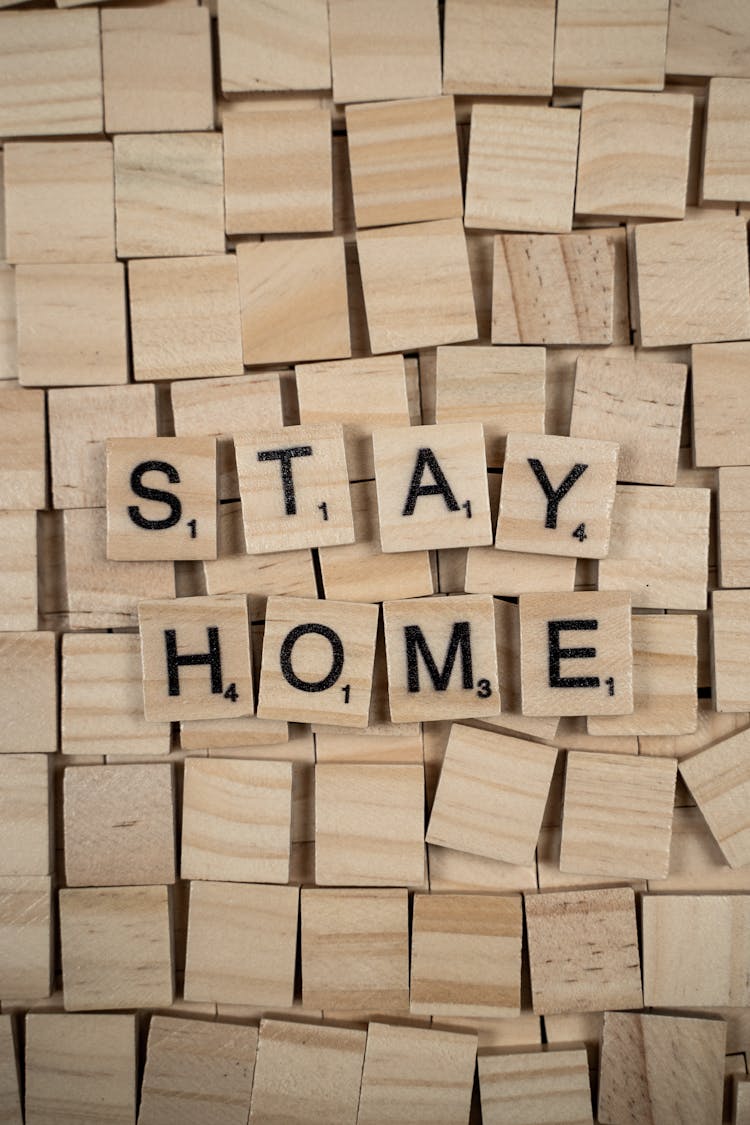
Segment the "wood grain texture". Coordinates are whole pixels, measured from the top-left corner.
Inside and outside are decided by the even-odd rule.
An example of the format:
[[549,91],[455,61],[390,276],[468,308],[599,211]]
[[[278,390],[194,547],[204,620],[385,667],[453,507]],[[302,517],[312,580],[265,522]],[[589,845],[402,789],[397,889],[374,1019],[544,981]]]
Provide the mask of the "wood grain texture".
[[271,6],[255,2],[248,4],[241,0],[218,0],[221,89],[224,95],[247,91],[325,90],[331,87],[327,6],[324,0],[284,0]]
[[533,1120],[536,1125],[591,1125],[591,1093],[587,1055],[584,1046],[518,1051],[511,1053],[480,1053],[478,1061],[482,1119],[487,1125],[520,1125]]
[[48,758],[38,754],[0,755],[0,876],[24,876],[49,875],[52,869],[51,799]]
[[[746,365],[750,354],[750,346],[744,342],[698,345],[692,348],[693,455],[695,466],[724,466],[743,465],[747,459],[747,444],[750,439],[750,417],[745,392]],[[717,386],[721,386],[721,394],[717,394]]]
[[46,502],[45,396],[42,390],[26,390],[15,388],[0,389],[0,507],[3,511],[14,510],[36,510],[45,508]]
[[0,595],[0,629],[7,631],[35,630],[38,623],[37,558],[37,517],[34,511],[0,511],[0,567],[4,579]]
[[649,882],[649,891],[656,893],[721,893],[750,892],[750,870],[747,866],[731,868],[713,836],[703,815],[695,805],[683,807],[676,807],[674,811],[670,854],[669,873],[666,879]]
[[[0,753],[54,753],[56,749],[57,671],[55,636],[52,632],[30,632],[0,633],[0,711],[4,717],[0,730]],[[28,707],[28,693],[31,687],[36,696],[34,708]]]
[[670,73],[705,76],[718,74],[745,78],[750,75],[750,14],[744,6],[735,4],[730,0],[716,0],[709,16],[700,0],[675,0],[671,10],[667,48],[667,68]]
[[[587,0],[559,0],[556,26],[554,82],[556,86],[594,87],[661,90],[664,85],[669,0],[657,0],[645,6],[640,0],[598,0],[593,4]],[[690,68],[679,73],[695,73]]]
[[4,1125],[23,1125],[23,1117],[21,1108],[20,1071],[14,1028],[11,1015],[7,1014],[0,1017],[0,1118]]
[[551,94],[555,17],[555,0],[543,0],[530,6],[522,0],[448,0],[445,13],[443,55],[443,91],[458,94],[536,96]]
[[718,470],[718,508],[719,564],[720,586],[727,588],[747,588],[750,584],[750,540],[747,533],[748,515],[747,493],[750,482],[750,469],[743,467],[723,467]]
[[[485,717],[480,721],[484,727],[495,729],[552,743],[555,738],[560,720],[554,716],[525,716],[522,711],[522,692],[520,654],[520,620],[518,604],[495,597],[494,604],[496,639],[500,683],[501,713],[494,717]],[[570,570],[564,580],[537,582],[534,589],[544,588],[564,590],[573,588],[573,574]],[[509,558],[514,557],[520,560],[528,557],[530,576],[535,576],[534,560],[545,559],[545,556],[507,554]],[[571,560],[554,559],[556,563],[563,563],[567,566]],[[494,555],[502,559],[505,553],[492,551]]]
[[680,772],[707,823],[727,862],[734,869],[750,863],[750,822],[747,817],[750,804],[750,760],[748,754],[750,735],[746,730],[698,752],[680,763]]
[[523,865],[512,864],[428,843],[427,845],[430,893],[447,891],[460,892],[483,892],[504,893],[514,891],[535,890],[537,886],[536,861]]
[[[17,319],[15,289],[15,270],[9,265],[0,262],[0,375],[5,380],[16,380],[18,372],[17,355]],[[0,236],[5,232],[0,228]],[[0,250],[4,249],[0,242]]]

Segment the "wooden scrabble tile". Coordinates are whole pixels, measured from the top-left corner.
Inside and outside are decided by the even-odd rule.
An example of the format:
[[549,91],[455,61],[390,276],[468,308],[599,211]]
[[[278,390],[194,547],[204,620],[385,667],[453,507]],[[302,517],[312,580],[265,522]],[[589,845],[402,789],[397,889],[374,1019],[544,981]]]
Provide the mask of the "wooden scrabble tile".
[[375,353],[400,351],[477,339],[477,325],[466,239],[461,220],[452,219],[363,231],[357,234],[357,245],[371,349]]
[[615,253],[613,243],[594,232],[577,231],[570,234],[522,234],[496,235],[494,242],[492,317],[492,344],[611,344],[613,340]]
[[552,892],[524,895],[534,1013],[544,1015],[565,1012],[601,1011],[611,1008],[640,1008],[643,1002],[634,891],[629,887]]
[[133,438],[110,439],[107,443],[107,559],[129,561],[213,559],[217,557],[217,462],[216,439],[212,437],[160,437],[151,439]]
[[322,423],[315,425],[281,427],[277,429],[245,431],[235,434],[235,452],[243,510],[246,545],[250,553],[261,554],[354,542],[354,533],[343,432],[340,423]]
[[239,293],[235,255],[216,255],[200,257],[136,261],[129,263],[130,309],[133,340],[134,378],[138,381],[239,375],[242,371]]
[[3,586],[0,590],[0,630],[5,631],[35,630],[38,624],[37,607],[37,517],[35,511],[0,511],[0,565],[4,578]]
[[43,391],[13,388],[0,389],[0,507],[3,511],[43,509],[46,505],[45,403]]
[[522,865],[510,864],[435,845],[428,845],[428,861],[431,892],[458,891],[505,893],[511,891],[537,890],[536,858],[530,864]]
[[743,342],[695,346],[692,350],[692,377],[693,441],[694,461],[697,466],[723,466],[744,465],[747,460],[747,449],[750,438],[750,412],[745,391],[747,363],[750,356],[750,344]]
[[[747,233],[745,220],[731,216],[708,222],[638,224],[635,231],[638,317],[641,346],[651,347],[733,340],[750,336],[750,284],[748,280]],[[685,287],[684,282],[686,260],[690,262],[692,274],[701,281],[699,286]]]
[[399,1120],[410,1125],[447,1125],[468,1119],[474,1078],[477,1038],[474,1034],[371,1022],[368,1029],[357,1123],[361,1125],[382,1125],[383,1121]]
[[645,7],[637,0],[597,0],[593,5],[587,0],[559,0],[556,27],[554,79],[555,86],[660,90],[664,87],[666,46],[669,0],[657,0]]
[[422,765],[322,763],[315,767],[315,883],[324,886],[420,886],[425,873],[424,842],[424,779]]
[[565,1047],[547,1047],[534,1050],[517,1050],[511,1053],[479,1053],[478,1062],[482,1118],[486,1125],[521,1125],[525,1121],[558,1125],[592,1125],[590,1080],[587,1054],[584,1047],[572,1045]]
[[435,421],[439,423],[483,422],[487,465],[491,468],[503,467],[506,439],[509,432],[545,433],[545,352],[544,348],[496,347],[487,346],[463,347],[449,345],[437,348]]
[[681,1018],[667,1015],[618,1012],[605,1012],[601,1049],[598,1115],[600,1121],[634,1122],[649,1119],[656,1125],[664,1125],[675,1120],[718,1121],[722,1116],[726,1023],[715,1019]]
[[241,311],[242,343],[245,365],[345,358],[351,355],[344,241],[339,237],[242,242],[237,249]]
[[[166,133],[122,134],[114,138],[115,195],[117,252],[119,258],[157,258],[161,257],[224,254],[224,226],[222,140],[219,133]],[[164,207],[165,193],[169,200],[169,208]]]
[[214,1125],[247,1125],[254,1070],[258,1031],[255,1026],[154,1015],[150,1020],[146,1059],[138,1118],[140,1125],[182,1125],[209,1103]]
[[174,793],[172,768],[169,764],[70,765],[65,769],[63,810],[66,886],[71,887],[143,886],[175,883],[176,878]]
[[409,907],[407,890],[326,890],[318,888],[308,888],[301,891],[301,956],[303,1005],[311,1008],[351,1010],[376,1010],[380,1013],[404,1013],[409,1009]]
[[185,1000],[286,1007],[291,1006],[293,998],[298,921],[299,888],[291,887],[199,881],[191,883],[184,993]]
[[92,9],[73,12],[39,11],[14,11],[0,14],[0,40],[2,44],[2,79],[0,83],[0,138],[98,133],[102,130],[102,86],[98,12]]
[[646,1006],[673,1008],[721,1005],[746,1007],[750,994],[750,984],[747,973],[748,935],[750,931],[750,894],[725,895],[661,894],[644,896],[642,903],[642,937],[644,1002]]
[[28,876],[47,875],[52,871],[51,802],[48,757],[37,754],[0,755],[0,876]]
[[533,860],[557,756],[556,749],[492,731],[480,730],[456,724],[452,727],[426,835],[427,842],[515,864],[530,864]]
[[292,799],[292,762],[246,761],[212,758],[190,760],[185,763],[182,817],[181,878],[186,879],[202,879],[250,883],[285,883],[289,881]]
[[610,357],[605,354],[580,354],[577,360],[570,424],[571,437],[613,441],[619,444],[618,480],[646,484],[675,485],[687,372],[686,365],[623,357]]
[[747,8],[722,0],[718,0],[709,13],[700,0],[680,0],[671,12],[667,45],[667,70],[673,74],[704,76],[720,74],[732,76],[747,77],[750,58],[750,25]]
[[746,467],[723,467],[718,470],[718,496],[719,574],[721,587],[741,588],[750,586],[750,563],[747,558],[750,547],[746,530],[748,511],[746,498],[750,477],[750,470]]
[[[57,748],[57,669],[55,635],[50,632],[18,632],[14,633],[0,633],[0,710],[3,720],[0,730],[0,753],[54,753]],[[30,694],[34,705],[29,706]]]
[[28,1012],[25,1018],[25,1070],[26,1078],[25,1119],[29,1125],[40,1125],[53,1121],[69,1125],[88,1119],[106,1121],[115,1125],[131,1125],[135,1119],[137,1099],[137,1032],[135,1015],[98,1013],[90,1015]]
[[534,96],[551,94],[555,20],[555,5],[553,0],[544,0],[530,8],[520,0],[448,0],[445,13],[443,55],[443,92],[458,94]]
[[50,877],[45,875],[25,875],[0,877],[0,993],[4,1000],[22,999],[26,1002],[49,997],[52,986],[52,890]]
[[359,227],[382,226],[421,221],[462,218],[463,204],[453,97],[436,97],[348,106],[346,110],[347,135],[356,222]]
[[289,756],[290,729],[289,724],[279,720],[261,720],[252,715],[235,719],[195,720],[180,723],[180,746],[182,750],[206,750],[209,757],[257,757],[263,759],[271,757],[274,751],[282,758]]
[[254,713],[254,700],[246,597],[226,595],[140,602],[138,611],[143,667],[144,714],[147,720],[174,720],[235,717]]
[[124,268],[123,263],[88,263],[21,265],[15,269],[18,341],[18,377],[21,384],[27,386],[83,386],[127,383],[128,371]]
[[11,143],[4,147],[4,163],[7,259],[14,263],[113,262],[115,257],[113,148],[111,141],[59,141]]
[[342,1125],[355,1125],[356,1120],[367,1032],[357,1029],[261,1019],[249,1124],[256,1125],[277,1120],[289,1125],[329,1125],[334,1121]]
[[438,13],[433,0],[415,0],[406,6],[395,0],[383,0],[376,11],[364,0],[331,0],[329,7],[333,101],[339,103],[429,97],[441,94],[441,57]]
[[[495,628],[501,702],[501,711],[498,716],[482,718],[482,726],[488,728],[553,743],[560,723],[559,718],[554,716],[525,716],[522,711],[522,696],[520,654],[520,620],[518,604],[494,598]],[[541,584],[537,583],[533,589],[548,588],[562,591],[567,589],[572,591],[574,575],[571,571],[560,580],[554,574]],[[508,553],[508,558],[516,558],[521,566],[527,558],[534,576],[534,561],[546,557]],[[569,564],[572,560],[555,559],[556,563]],[[502,558],[504,553],[493,551],[493,555]],[[637,753],[637,742],[632,752]],[[537,575],[542,578],[542,572],[536,571]]]
[[168,8],[126,9],[103,8],[101,13],[104,110],[106,131],[111,134],[171,132],[185,130],[212,130],[214,125],[210,15],[199,7],[186,6]]
[[495,544],[497,548],[582,558],[605,558],[609,550],[611,522],[617,476],[619,447],[616,442],[542,434],[510,433],[507,442]]
[[599,589],[603,591],[627,590],[631,592],[634,607],[645,609],[701,610],[706,608],[710,509],[710,489],[688,487],[665,488],[636,485],[618,485],[612,513],[612,527],[609,555],[599,563]]
[[24,1125],[21,1107],[19,1063],[17,1055],[16,1040],[12,1018],[8,1013],[0,1018],[0,1108],[6,1125]]
[[750,793],[750,774],[748,752],[750,733],[745,730],[701,751],[680,763],[680,772],[707,823],[727,862],[734,869],[750,863],[750,825],[747,818],[748,800]]
[[219,41],[221,89],[224,95],[248,91],[330,90],[331,80],[327,5],[324,0],[282,0],[271,8],[257,0],[218,0],[218,37]]
[[578,147],[580,111],[539,105],[509,105],[475,104],[472,109],[466,197],[466,227],[554,233],[570,231],[572,226]]
[[174,565],[167,562],[117,562],[106,559],[106,510],[101,508],[66,509],[63,516],[66,584],[65,602],[68,627],[75,630],[105,629],[137,626],[138,603],[145,598],[173,598],[175,594]]

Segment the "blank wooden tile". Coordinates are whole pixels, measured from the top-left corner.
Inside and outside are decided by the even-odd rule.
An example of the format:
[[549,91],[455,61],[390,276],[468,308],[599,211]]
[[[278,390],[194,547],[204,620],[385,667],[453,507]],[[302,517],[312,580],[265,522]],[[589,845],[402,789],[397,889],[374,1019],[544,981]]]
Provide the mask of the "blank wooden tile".
[[748,200],[750,196],[750,82],[747,78],[711,77],[706,112],[702,183],[702,197],[707,200],[735,202]]
[[66,884],[70,887],[142,886],[174,883],[176,878],[175,851],[175,821],[172,767],[167,764],[129,764],[125,765],[85,765],[65,768],[63,810]]
[[202,881],[191,883],[184,994],[186,1000],[275,1007],[290,1007],[293,999],[298,920],[299,889],[295,887],[270,886]]
[[747,971],[748,947],[750,928],[750,894],[727,895],[660,894],[645,896],[642,903],[642,937],[644,1002],[646,1006],[673,1008],[715,1006],[747,1006],[750,993]]
[[128,381],[128,371],[124,268],[121,263],[88,263],[21,265],[15,271],[18,341],[18,379],[25,386],[80,386],[120,384]]
[[734,869],[750,863],[750,826],[747,813],[750,795],[750,759],[748,755],[750,736],[746,730],[698,752],[680,763],[680,772],[722,852],[726,862]]
[[657,0],[645,7],[637,0],[597,0],[593,4],[586,0],[559,0],[556,25],[554,86],[593,87],[660,90],[664,87],[667,29],[669,0]]
[[2,81],[0,85],[0,138],[97,133],[102,130],[102,87],[98,13],[94,10],[73,12],[39,11],[8,12],[0,14],[0,40],[2,44]]
[[524,896],[534,1013],[543,1015],[565,1012],[600,1011],[611,1008],[640,1008],[643,1002],[634,893],[630,887],[553,892]]
[[443,55],[443,89],[445,93],[488,95],[549,95],[552,91],[552,72],[555,20],[555,5],[553,0],[544,0],[531,8],[519,0],[448,0],[445,13]]
[[0,631],[34,630],[38,625],[37,608],[37,517],[34,511],[0,511],[0,569],[3,573],[4,580],[0,595]]
[[19,1065],[12,1016],[5,1014],[0,1019],[0,1109],[5,1125],[23,1125],[21,1106]]
[[322,107],[254,110],[251,104],[226,117],[223,123],[226,230],[230,234],[297,233],[331,231],[333,226],[332,141],[330,110]]
[[[138,612],[143,666],[144,714],[149,721],[236,717],[253,713],[254,706],[247,604],[244,596],[224,596],[183,598],[172,600],[141,601]],[[201,662],[183,658],[201,656]]]
[[[748,279],[747,239],[746,222],[741,218],[730,217],[708,222],[638,224],[635,233],[639,329],[641,345],[651,347],[733,340],[750,336],[750,283]],[[690,262],[692,276],[696,278],[695,286],[684,286],[685,261]]]
[[181,878],[186,879],[202,879],[251,883],[285,883],[289,881],[292,799],[292,766],[291,762],[243,761],[212,758],[188,760],[185,764],[182,815]]
[[341,103],[435,96],[441,94],[441,58],[438,13],[434,0],[411,0],[407,5],[395,0],[383,0],[376,10],[364,0],[333,0],[329,5],[333,91],[334,102]]
[[247,1125],[258,1035],[258,1030],[255,1026],[153,1015],[149,1026],[147,1052],[138,1119],[140,1125],[184,1125],[209,1103],[212,1121],[217,1125]]
[[437,1016],[514,1017],[520,1012],[522,913],[520,895],[418,895],[414,898],[411,974],[411,1013]]
[[705,76],[716,74],[743,77],[750,75],[750,25],[746,8],[736,5],[729,0],[718,0],[708,12],[700,0],[678,0],[671,12],[667,48],[667,70],[673,74]]
[[746,467],[723,467],[718,470],[718,506],[719,564],[720,586],[729,588],[750,587],[750,564],[747,557],[750,547],[747,532],[748,503],[746,499],[750,478],[750,469]]
[[477,339],[477,325],[465,233],[459,219],[390,227],[382,230],[359,231],[357,245],[371,349],[376,353],[408,350]]
[[243,370],[240,325],[240,312],[237,263],[234,255],[218,255],[176,259],[159,259],[131,262],[128,269],[134,376],[135,381],[239,375]]
[[117,1125],[132,1125],[135,1119],[137,1095],[137,1036],[135,1016],[102,1014],[88,1015],[28,1012],[25,1018],[25,1069],[26,1079],[25,1118],[28,1125],[42,1125],[53,1121],[62,1125],[75,1125],[86,1119],[104,1121]]
[[360,764],[326,763],[317,765],[315,773],[315,797],[316,883],[325,886],[420,886],[424,877],[424,779],[422,765]]
[[694,346],[692,352],[693,448],[695,466],[721,466],[744,465],[748,459],[747,450],[750,439],[750,413],[746,393],[746,376],[750,345],[744,342]]
[[51,798],[48,760],[46,756],[35,754],[0,755],[0,876],[25,876],[48,875],[51,870]]
[[680,1018],[666,1015],[617,1012],[606,1012],[604,1018],[601,1050],[598,1119],[602,1122],[622,1122],[626,1125],[648,1119],[656,1125],[665,1125],[676,1120],[695,1121],[719,1121],[722,1115],[726,1023],[715,1019]]
[[0,994],[5,1000],[22,999],[26,1002],[49,997],[52,986],[52,890],[50,877],[44,874],[0,877]]
[[533,859],[557,756],[557,750],[503,734],[454,724],[451,731],[426,836],[427,842],[514,864],[530,864]]
[[[57,748],[57,669],[55,635],[50,632],[30,632],[0,633],[0,712],[4,716],[0,730],[0,753],[54,753]],[[30,694],[33,699],[33,706],[29,706]]]
[[310,1008],[375,1011],[382,1013],[405,1013],[409,1007],[409,923],[408,892],[404,890],[328,890],[307,887],[301,891],[301,957],[303,1005]]
[[14,510],[37,510],[46,507],[45,401],[43,391],[14,388],[0,389],[0,507],[3,511]]
[[327,4],[322,0],[284,0],[270,8],[259,0],[219,0],[218,9],[221,90],[224,95],[247,91],[327,90],[331,86]]
[[277,1120],[289,1125],[329,1125],[334,1121],[340,1125],[355,1125],[357,1114],[366,1038],[365,1030],[261,1019],[249,1124],[256,1125]]
[[631,592],[633,607],[645,609],[701,610],[706,608],[710,505],[710,490],[706,488],[659,488],[636,485],[618,485],[612,513],[612,530],[608,557],[599,562],[599,589],[603,591],[627,590]]
[[164,8],[130,9],[104,8],[101,13],[102,35],[102,58],[105,125],[108,133],[151,133],[187,130],[212,130],[214,123],[210,15],[199,7],[171,7],[168,11]]
[[591,1096],[588,1057],[584,1047],[572,1045],[567,1047],[556,1046],[534,1050],[517,1050],[512,1053],[479,1053],[478,1062],[482,1118],[486,1125],[519,1125],[532,1120],[539,1125],[592,1125]]
[[111,141],[57,141],[12,143],[4,147],[4,163],[7,259],[14,263],[113,262],[115,257],[113,148]]

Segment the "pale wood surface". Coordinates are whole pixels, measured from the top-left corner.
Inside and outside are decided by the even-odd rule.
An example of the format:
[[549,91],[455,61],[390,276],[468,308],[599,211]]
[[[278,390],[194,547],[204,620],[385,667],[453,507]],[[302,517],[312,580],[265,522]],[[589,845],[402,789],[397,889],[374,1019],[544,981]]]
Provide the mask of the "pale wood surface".
[[46,503],[46,466],[44,392],[40,390],[0,389],[0,507],[4,510],[32,510],[44,508]]
[[746,498],[750,484],[750,468],[734,467],[721,467],[718,472],[718,521],[719,553],[718,562],[721,587],[746,588],[750,585],[750,540],[747,533],[748,502]]
[[[747,363],[750,356],[750,346],[744,342],[696,345],[692,350],[693,457],[696,466],[723,466],[744,465],[747,459],[747,444],[750,439],[750,417],[745,390]],[[721,394],[715,393],[720,384]]]
[[[0,730],[0,753],[54,753],[56,748],[57,670],[55,638],[52,632],[31,632],[0,633],[0,711],[4,717]],[[29,692],[34,694],[34,707],[28,707]]]
[[246,4],[241,0],[218,0],[221,87],[224,94],[245,91],[321,90],[330,89],[331,83],[327,10],[325,0],[283,0],[272,7]]
[[51,796],[49,778],[49,757],[37,754],[0,755],[0,876],[35,875],[48,875],[52,870]]
[[0,628],[4,631],[19,631],[36,629],[38,623],[37,564],[37,517],[35,511],[0,511],[0,567],[4,579],[0,595]]
[[[550,742],[555,739],[560,720],[555,716],[527,716],[522,713],[522,691],[520,661],[520,621],[518,604],[494,598],[495,624],[501,699],[501,713],[494,717],[483,717],[479,722],[487,727]],[[543,582],[543,588],[573,590],[573,574],[572,569],[564,582]],[[526,557],[530,560],[532,576],[534,560],[545,559],[545,556],[512,556],[522,561]],[[573,560],[554,559],[556,563],[567,564]],[[493,551],[493,555],[502,559],[503,553]],[[519,593],[526,593],[522,588]]]
[[735,202],[750,199],[750,129],[748,125],[748,114],[750,110],[750,82],[745,78],[715,77],[710,80],[706,114],[705,137],[701,186],[702,196],[705,200]]
[[[598,0],[593,4],[587,0],[559,0],[556,27],[554,80],[556,86],[612,87],[630,89],[660,89],[664,86],[669,0],[656,0],[645,7],[640,0]],[[695,73],[688,68],[678,73]]]
[[427,845],[430,893],[446,891],[463,892],[488,892],[501,893],[537,889],[537,875],[535,859],[528,864],[513,864],[428,843]]
[[52,909],[52,881],[50,877],[25,875],[0,877],[0,991],[6,1000],[23,998],[27,1001],[47,998],[52,990],[52,956],[53,952]]
[[680,774],[688,786],[727,862],[734,869],[750,863],[750,822],[747,817],[750,806],[750,760],[748,753],[750,738],[748,731],[744,731],[719,742],[680,763]]
[[0,1017],[0,1118],[4,1125],[23,1125],[19,1073],[14,1030],[11,1016],[6,1014]]
[[712,646],[712,670],[714,707],[720,712],[744,712],[750,709],[750,678],[747,661],[747,647],[750,636],[750,590],[715,590],[711,596]]
[[478,1061],[482,1116],[485,1125],[519,1125],[532,1120],[538,1125],[591,1125],[591,1095],[588,1064],[585,1047],[572,1047],[508,1053],[480,1053]]
[[730,0],[716,0],[709,14],[700,0],[678,0],[671,12],[667,45],[667,65],[670,72],[676,74],[709,75],[715,74],[744,77],[750,76],[750,14],[744,6],[735,4]]
[[[15,292],[15,270],[3,262],[0,266],[0,376],[5,380],[15,380],[17,376],[17,337],[16,324],[17,320]],[[0,225],[0,235],[5,234]],[[0,240],[0,252],[4,248]],[[0,190],[0,200],[3,195]]]
[[445,93],[487,95],[551,95],[555,20],[555,0],[543,0],[532,7],[519,0],[448,0],[445,14],[443,64],[443,89]]

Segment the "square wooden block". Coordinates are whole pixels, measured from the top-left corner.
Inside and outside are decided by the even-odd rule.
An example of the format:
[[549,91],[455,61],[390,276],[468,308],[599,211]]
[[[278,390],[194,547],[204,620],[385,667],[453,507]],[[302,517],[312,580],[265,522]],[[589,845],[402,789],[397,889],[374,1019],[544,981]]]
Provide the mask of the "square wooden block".
[[397,0],[382,0],[376,11],[366,0],[331,0],[329,5],[333,99],[336,103],[430,97],[441,94],[441,51],[438,13],[432,0],[416,0],[405,6]]
[[395,600],[384,603],[383,611],[388,673],[389,706],[392,722],[416,722],[463,718],[481,718],[499,714],[500,704],[493,598],[487,595],[459,595],[455,596]]
[[304,90],[330,90],[331,84],[327,0],[282,0],[271,8],[259,0],[220,0],[218,29],[221,87],[223,95],[243,92]]
[[242,242],[237,249],[241,311],[242,344],[244,363],[248,365],[336,359],[350,357],[351,350],[344,241],[338,237]]
[[266,553],[354,542],[354,535],[343,432],[340,423],[321,423],[317,425],[281,427],[277,429],[240,432],[235,435],[235,450],[240,491],[242,499],[246,545],[250,553]]
[[38,510],[46,507],[45,397],[43,391],[13,387],[6,389],[0,388],[0,510]]
[[290,721],[331,723],[346,727],[367,727],[369,717],[379,610],[375,604],[272,597],[267,604],[257,717]]
[[455,724],[451,729],[426,836],[429,843],[514,864],[531,864],[533,860],[557,757],[557,750],[503,734]]
[[357,245],[370,343],[373,353],[400,351],[477,339],[478,331],[466,239],[462,223],[458,218],[358,232]]
[[0,511],[0,570],[5,578],[0,593],[0,631],[19,631],[36,629],[38,622],[37,518],[36,511]]
[[280,761],[244,761],[212,758],[188,760],[185,764],[182,815],[181,878],[190,880],[203,879],[250,883],[287,883],[289,878],[292,802],[292,763]]
[[163,380],[239,375],[243,372],[237,257],[220,252],[215,255],[130,262],[128,270],[134,377],[136,381]]
[[444,26],[443,65],[443,90],[447,93],[462,94],[535,96],[551,94],[555,23],[555,0],[544,0],[531,8],[522,0],[450,0],[446,7]]
[[612,527],[609,555],[599,563],[599,589],[603,591],[627,590],[631,592],[633,607],[645,609],[701,610],[706,608],[710,512],[710,489],[695,487],[660,488],[637,485],[618,485],[612,512]]
[[679,894],[645,895],[642,904],[642,935],[644,1004],[649,1007],[684,1008],[725,1006],[732,1007],[747,1006],[750,1001],[750,982],[746,971],[750,951],[750,898],[748,894],[711,895]]
[[168,12],[162,8],[135,9],[102,9],[102,57],[105,127],[109,134],[174,132],[188,130],[212,130],[214,125],[210,15],[199,8],[185,6]]
[[46,11],[16,11],[0,13],[0,41],[2,45],[2,79],[0,83],[0,138],[99,133],[102,129],[102,85],[98,11],[89,9],[72,12]]
[[[530,105],[497,105],[479,104],[472,107],[466,197],[466,227],[472,228],[553,233],[570,231],[572,226],[580,116],[580,110]],[[554,166],[554,176],[548,173]]]
[[[712,77],[709,83],[709,91],[707,100],[701,188],[703,199],[712,201],[743,202],[750,200],[750,82],[746,73],[743,77]],[[713,73],[730,73],[724,70]]]
[[53,947],[51,878],[46,875],[0,876],[0,993],[5,1001],[20,999],[26,1001],[49,998],[52,988],[52,961]]
[[674,485],[676,480],[687,372],[687,365],[623,357],[583,354],[578,357],[570,421],[570,437],[615,441],[619,444],[618,480],[643,484]]
[[439,425],[379,428],[372,433],[381,545],[385,552],[488,545],[492,539],[483,429],[481,422],[458,422]]
[[556,29],[554,81],[557,86],[660,90],[664,87],[669,0],[655,0],[645,8],[639,0],[599,0],[592,6],[589,0],[558,0]]
[[128,368],[124,266],[115,262],[21,265],[15,269],[19,382],[26,386],[78,386],[124,384],[128,379]]
[[424,773],[421,765],[363,764],[323,763],[315,767],[315,883],[324,886],[372,886],[411,887],[422,885],[425,874],[424,839]]
[[138,612],[143,668],[144,713],[148,721],[235,717],[254,713],[254,702],[247,603],[245,597],[228,595],[141,602]]
[[384,1121],[399,1119],[412,1125],[448,1125],[468,1119],[475,1071],[477,1038],[474,1034],[371,1022],[368,1030],[357,1123],[361,1125],[381,1125]]
[[66,885],[70,887],[148,886],[174,883],[176,879],[174,787],[172,768],[169,764],[129,764],[125,765],[90,765],[67,767],[64,772],[64,795],[63,806]]
[[299,888],[294,887],[212,882],[193,882],[190,891],[184,994],[185,1000],[276,1007],[290,1007],[293,999],[298,921]]
[[747,365],[750,360],[750,343],[741,341],[730,343],[697,345],[692,348],[692,411],[694,462],[696,466],[744,466],[748,459],[747,449],[750,442],[750,406],[746,395]]
[[450,894],[431,895],[417,894],[414,899],[411,974],[411,1011],[415,1014],[456,1017],[515,1017],[520,1013],[522,914],[521,896]]
[[215,437],[163,437],[150,439],[111,439],[107,443],[107,558],[115,560],[132,561],[213,559],[217,557],[217,451]]
[[543,1015],[567,1012],[601,1011],[611,1008],[640,1008],[643,1002],[634,891],[629,887],[528,894],[524,896],[534,1013]]
[[38,754],[0,755],[0,876],[26,876],[47,875],[52,871],[51,806],[51,793],[48,758]]
[[[638,322],[642,347],[652,347],[735,340],[750,337],[750,282],[748,277],[747,222],[734,216],[706,222],[637,224],[635,232],[635,251],[637,274]],[[685,261],[690,261],[692,274],[701,282],[694,287],[684,287]]]
[[496,548],[581,558],[605,558],[609,550],[612,513],[618,469],[619,446],[615,442],[552,435],[510,433],[507,442],[495,544]]
[[0,753],[54,753],[57,748],[57,675],[56,638],[53,632],[18,632],[14,633],[0,633],[0,712],[4,716],[0,728]]
[[135,1015],[39,1013],[27,1012],[25,1019],[25,1068],[26,1078],[25,1119],[29,1125],[40,1125],[52,1121],[68,1125],[88,1119],[106,1121],[112,1125],[131,1125],[135,1121],[137,1100],[137,1031]]
[[750,481],[750,467],[723,467],[718,470],[718,504],[719,564],[720,586],[731,588],[747,588],[750,584],[750,540],[747,529],[749,511],[747,498]]
[[719,1019],[681,1018],[667,1015],[618,1012],[605,1012],[601,1044],[598,1119],[603,1122],[634,1122],[650,1118],[657,1125],[666,1125],[674,1120],[718,1121],[722,1116],[727,1025]]
[[745,77],[747,73],[747,62],[750,45],[750,26],[747,8],[723,2],[708,13],[700,0],[680,0],[680,4],[671,14],[667,48],[667,65],[669,72],[674,74],[707,76],[716,74]]
[[165,1007],[172,1004],[174,995],[171,905],[169,888],[165,886],[128,886],[122,887],[62,889],[59,894],[64,1004],[66,1011]]
[[750,732],[744,730],[734,736],[724,739],[680,762],[680,772],[721,850],[726,862],[734,869],[750,863],[750,822],[747,811],[750,806]]
[[249,1125],[258,1125],[275,1120],[282,1121],[287,1125],[356,1125],[366,1038],[365,1030],[261,1019]]
[[483,1122],[487,1125],[522,1125],[526,1121],[553,1121],[558,1125],[592,1125],[590,1077],[587,1050],[582,1045],[566,1047],[554,1046],[530,1050],[518,1050],[506,1053],[480,1054],[478,1060],[479,1084]]
[[13,263],[30,263],[113,262],[115,257],[113,148],[111,141],[49,141],[12,143],[4,147],[4,171],[7,260]]
[[376,1011],[380,1013],[405,1013],[409,1007],[409,903],[407,890],[329,890],[308,888],[301,891],[301,932],[303,1005],[312,1009]]
[[633,662],[630,595],[625,592],[576,592],[568,594],[525,594],[520,597],[520,620],[522,707],[524,715],[627,715],[633,711]]
[[140,1125],[183,1125],[201,1104],[210,1104],[212,1120],[217,1125],[247,1125],[258,1035],[257,1027],[231,1023],[215,1023],[204,1020],[153,1015],[149,1026],[147,1051],[138,1118]]

